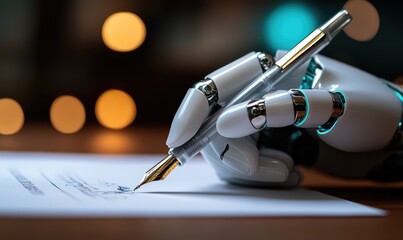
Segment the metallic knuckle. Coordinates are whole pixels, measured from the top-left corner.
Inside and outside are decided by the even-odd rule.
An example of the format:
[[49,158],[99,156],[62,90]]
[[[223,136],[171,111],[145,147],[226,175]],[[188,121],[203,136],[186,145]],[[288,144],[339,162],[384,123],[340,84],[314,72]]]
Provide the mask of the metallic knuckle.
[[214,82],[210,79],[206,79],[198,82],[194,85],[194,88],[197,89],[203,93],[206,97],[210,106],[214,105],[218,100],[218,91],[216,86]]
[[259,130],[264,128],[265,126],[266,128],[267,121],[266,116],[266,112],[265,101],[263,97],[262,99],[252,100],[252,101],[248,103],[247,108],[248,117],[251,123],[254,128]]
[[263,71],[269,70],[268,69],[272,66],[273,66],[275,62],[274,58],[270,55],[266,53],[262,52],[257,52],[257,57],[261,66]]

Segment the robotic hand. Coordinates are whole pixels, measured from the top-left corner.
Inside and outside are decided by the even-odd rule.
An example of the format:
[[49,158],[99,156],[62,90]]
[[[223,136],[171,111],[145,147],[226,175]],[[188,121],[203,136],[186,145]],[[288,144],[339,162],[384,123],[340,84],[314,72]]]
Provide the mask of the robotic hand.
[[[317,55],[293,72],[264,97],[235,105],[223,112],[218,119],[216,127],[221,136],[216,137],[201,153],[216,171],[219,177],[228,182],[254,186],[287,187],[297,186],[302,181],[302,174],[295,165],[300,164],[313,166],[328,173],[343,177],[364,178],[368,177],[378,181],[403,180],[402,124],[403,120],[403,90],[397,86],[353,67],[323,56]],[[225,104],[226,100],[235,94],[269,66],[273,61],[269,55],[261,53],[251,53],[212,73],[189,90],[175,116],[167,141],[169,147],[179,146],[191,138],[210,114]],[[286,53],[279,51],[276,55],[276,59]]]

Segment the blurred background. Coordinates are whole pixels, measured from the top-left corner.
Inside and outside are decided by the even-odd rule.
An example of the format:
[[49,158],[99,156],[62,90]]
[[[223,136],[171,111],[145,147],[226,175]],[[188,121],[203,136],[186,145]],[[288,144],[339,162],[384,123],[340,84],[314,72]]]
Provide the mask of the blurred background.
[[91,125],[101,128],[116,129],[138,128],[145,126],[168,126],[188,88],[214,70],[252,51],[264,51],[274,54],[277,49],[289,49],[301,39],[345,6],[358,16],[353,22],[351,28],[338,35],[322,54],[345,62],[388,80],[402,80],[403,70],[401,58],[403,51],[402,9],[398,4],[385,1],[348,1],[342,0],[324,1],[228,0],[222,1],[202,0],[196,1],[174,0],[169,1],[159,0],[80,0],[62,1],[40,0],[0,0],[0,133],[6,135],[18,134],[34,123],[48,124],[61,133],[75,133]]

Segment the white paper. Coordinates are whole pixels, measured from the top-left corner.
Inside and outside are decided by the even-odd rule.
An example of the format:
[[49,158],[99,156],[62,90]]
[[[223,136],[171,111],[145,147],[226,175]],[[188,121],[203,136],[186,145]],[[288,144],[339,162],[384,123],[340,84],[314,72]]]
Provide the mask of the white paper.
[[282,190],[274,190],[242,187],[225,183],[219,180],[210,166],[203,159],[194,159],[182,167],[178,167],[165,181],[159,181],[147,184],[135,192],[131,190],[139,181],[147,170],[165,156],[159,155],[141,155],[117,156],[77,154],[23,153],[1,152],[0,157],[0,216],[61,217],[223,217],[234,216],[238,217],[265,216],[384,216],[386,212],[381,210],[337,198],[318,192],[304,189]]

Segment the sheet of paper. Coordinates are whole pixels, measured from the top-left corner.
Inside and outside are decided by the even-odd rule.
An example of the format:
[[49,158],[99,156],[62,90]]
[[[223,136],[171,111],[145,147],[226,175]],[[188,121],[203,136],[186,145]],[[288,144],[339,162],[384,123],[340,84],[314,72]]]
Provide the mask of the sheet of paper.
[[164,156],[154,155],[108,156],[101,155],[0,152],[0,216],[61,217],[181,217],[270,216],[379,216],[386,215],[384,211],[330,196],[322,193],[305,189],[277,190],[246,188],[228,184],[219,180],[210,166],[203,159],[194,159],[182,167],[177,168],[166,180],[147,184],[134,193],[131,189],[139,182],[145,171],[159,161]]

